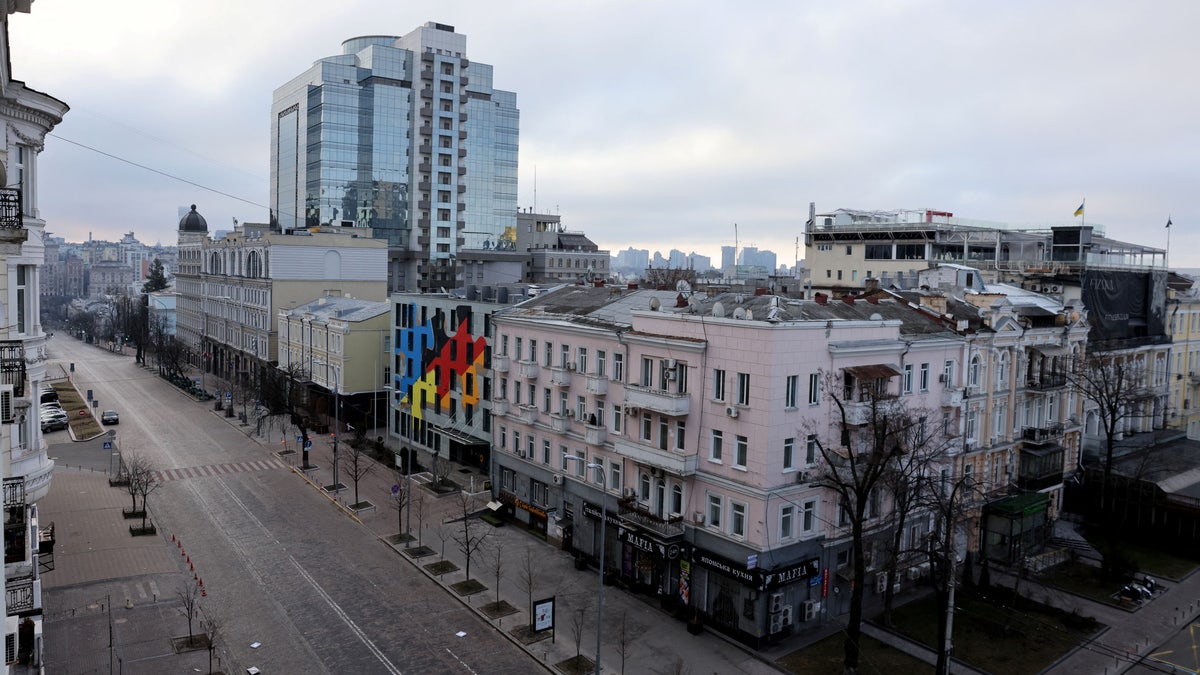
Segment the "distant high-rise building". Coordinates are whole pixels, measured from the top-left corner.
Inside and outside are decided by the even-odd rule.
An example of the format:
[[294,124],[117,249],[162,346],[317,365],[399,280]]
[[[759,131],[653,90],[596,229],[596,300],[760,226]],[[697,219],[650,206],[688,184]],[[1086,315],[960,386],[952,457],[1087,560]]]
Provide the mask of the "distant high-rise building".
[[442,24],[428,22],[404,36],[362,36],[344,41],[341,54],[324,58],[274,92],[271,119],[271,225],[284,231],[321,225],[371,228],[375,237],[389,241],[389,290],[432,290],[460,285],[460,257],[462,249],[481,249],[504,238],[511,239],[516,224],[519,117],[515,93],[493,88],[492,66],[467,60],[465,36]]
[[613,269],[627,274],[634,273],[639,273],[649,267],[649,251],[645,249],[633,249],[632,247],[617,253],[615,261],[613,265]]
[[687,256],[688,260],[688,267],[698,272],[703,272],[712,268],[711,257],[692,252]]
[[736,253],[736,247],[730,246],[721,246],[721,267],[723,270],[733,267],[737,262],[735,257]]

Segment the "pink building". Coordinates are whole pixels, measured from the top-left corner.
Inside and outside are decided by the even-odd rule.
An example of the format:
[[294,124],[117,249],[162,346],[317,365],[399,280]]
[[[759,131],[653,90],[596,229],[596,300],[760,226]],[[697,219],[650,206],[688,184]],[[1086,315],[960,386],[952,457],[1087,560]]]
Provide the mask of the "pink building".
[[[932,431],[958,437],[964,426],[962,401],[944,396],[943,389],[963,367],[964,340],[933,313],[916,310],[903,300],[803,301],[775,296],[697,295],[575,286],[547,293],[494,316],[492,413],[494,490],[515,519],[546,530],[550,540],[595,560],[602,528],[607,534],[605,568],[632,591],[658,595],[664,605],[700,611],[711,625],[749,644],[762,645],[807,623],[841,614],[849,585],[838,573],[849,563],[848,529],[831,492],[811,484],[820,467],[815,441],[828,436],[833,420],[823,386],[851,386],[856,378],[871,378],[915,410],[927,410]],[[886,527],[887,504],[882,502],[871,528]]]

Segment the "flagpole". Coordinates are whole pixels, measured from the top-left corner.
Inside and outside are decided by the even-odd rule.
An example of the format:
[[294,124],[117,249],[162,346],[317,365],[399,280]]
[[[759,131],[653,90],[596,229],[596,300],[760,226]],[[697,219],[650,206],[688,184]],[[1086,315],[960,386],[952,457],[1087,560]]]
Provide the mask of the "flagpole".
[[1164,267],[1169,268],[1169,253],[1170,241],[1171,217],[1169,214],[1168,222],[1166,226],[1167,234],[1166,248],[1164,254]]

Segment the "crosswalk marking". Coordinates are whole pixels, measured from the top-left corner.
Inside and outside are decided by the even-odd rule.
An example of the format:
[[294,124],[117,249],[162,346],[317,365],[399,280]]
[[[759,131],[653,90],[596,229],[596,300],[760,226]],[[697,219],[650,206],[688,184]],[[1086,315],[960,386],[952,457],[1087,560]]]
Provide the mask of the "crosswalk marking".
[[251,460],[246,461],[176,468],[156,471],[155,475],[160,482],[166,482],[174,480],[209,477],[228,474],[264,471],[288,468],[285,463],[277,459]]

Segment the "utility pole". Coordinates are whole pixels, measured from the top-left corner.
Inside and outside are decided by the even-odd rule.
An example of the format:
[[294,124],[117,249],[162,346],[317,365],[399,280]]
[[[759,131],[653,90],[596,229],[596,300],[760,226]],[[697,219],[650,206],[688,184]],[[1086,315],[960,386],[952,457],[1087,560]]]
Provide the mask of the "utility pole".
[[337,383],[335,382],[333,386],[334,400],[334,422],[333,445],[333,488],[335,501],[339,501],[339,492],[340,488],[339,477],[339,423],[339,400]]
[[949,575],[947,599],[945,639],[942,648],[944,654],[943,665],[943,671],[938,675],[950,675],[951,671],[952,647],[953,642],[952,638],[957,567],[956,562],[955,543],[951,534],[950,553],[947,563]]

